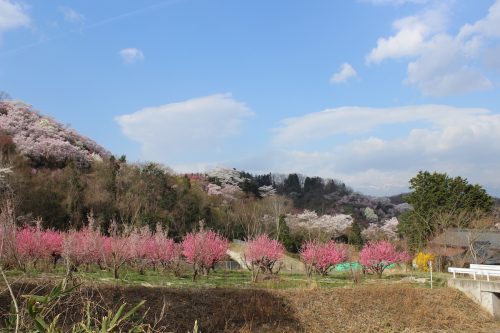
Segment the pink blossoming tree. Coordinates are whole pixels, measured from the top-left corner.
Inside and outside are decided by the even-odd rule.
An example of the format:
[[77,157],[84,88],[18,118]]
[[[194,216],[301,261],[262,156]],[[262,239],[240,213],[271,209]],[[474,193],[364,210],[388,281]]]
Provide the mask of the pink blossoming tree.
[[207,277],[209,273],[209,270],[214,268],[216,263],[222,260],[226,255],[229,245],[227,239],[215,232],[210,230],[203,230],[187,234],[182,243],[182,253],[185,257],[187,262],[193,266],[193,281],[195,280],[199,273],[203,273]]
[[281,267],[281,261],[284,255],[285,248],[278,240],[270,239],[268,235],[264,234],[248,241],[244,253],[243,258],[247,267],[252,273],[252,280],[253,282],[257,281],[258,276],[260,272],[265,273],[278,273]]
[[303,245],[300,252],[300,256],[306,267],[307,274],[310,278],[313,272],[317,272],[322,276],[326,276],[331,268],[338,264],[346,261],[347,257],[347,249],[345,245],[341,244],[337,244],[331,240],[327,243],[321,243],[317,241],[309,241]]
[[377,275],[381,279],[382,274],[387,267],[392,264],[402,263],[407,262],[410,257],[406,251],[398,251],[394,245],[387,241],[380,241],[376,242],[370,242],[365,245],[361,251],[359,256],[361,265],[366,269]]
[[123,265],[132,261],[134,257],[133,246],[129,238],[124,235],[120,234],[118,230],[118,226],[115,220],[112,220],[109,230],[110,237],[104,237],[103,242],[103,251],[104,261],[108,269],[112,270],[114,278],[117,279],[119,278],[119,270]]

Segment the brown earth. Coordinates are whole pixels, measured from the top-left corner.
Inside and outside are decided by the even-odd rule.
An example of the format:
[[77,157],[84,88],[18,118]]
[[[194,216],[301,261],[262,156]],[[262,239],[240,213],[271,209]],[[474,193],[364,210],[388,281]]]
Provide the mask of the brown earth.
[[[146,321],[152,323],[156,321],[162,332],[176,332],[185,333],[192,330],[195,319],[199,324],[202,333],[225,332],[403,332],[500,332],[500,324],[459,291],[443,288],[433,290],[402,284],[392,285],[370,285],[346,288],[306,290],[287,290],[279,291],[243,289],[191,289],[103,286],[82,288],[72,295],[72,299],[61,306],[63,322],[69,323],[77,320],[81,315],[82,303],[91,298],[102,308],[116,307],[124,301],[131,305],[145,299],[149,310],[146,316]],[[50,289],[47,285],[43,288],[28,284],[14,285],[15,292],[20,295],[33,292],[42,293]],[[0,315],[5,315],[9,308],[9,299],[5,290],[0,286]],[[157,320],[165,303],[164,318]]]

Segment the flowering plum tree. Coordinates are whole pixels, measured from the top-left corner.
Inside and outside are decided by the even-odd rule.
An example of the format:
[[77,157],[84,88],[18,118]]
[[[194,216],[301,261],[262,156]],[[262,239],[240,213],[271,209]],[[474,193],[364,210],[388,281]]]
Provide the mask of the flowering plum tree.
[[52,258],[53,265],[55,266],[59,258],[61,258],[63,249],[64,240],[64,236],[62,232],[51,230],[46,230],[41,234],[41,239],[43,246],[44,251],[44,255],[46,259]]
[[16,254],[20,268],[24,270],[31,265],[35,268],[38,261],[43,260],[46,262],[52,261],[55,263],[60,256],[61,256],[63,244],[63,236],[60,232],[49,230],[43,230],[41,227],[41,220],[37,220],[34,227],[29,226],[21,229],[16,232]]
[[112,270],[114,278],[117,279],[119,278],[119,270],[121,266],[128,262],[131,262],[134,257],[133,247],[131,243],[129,238],[122,235],[118,232],[118,227],[116,220],[112,220],[109,230],[110,237],[103,237],[103,253],[104,261],[108,269]]
[[368,241],[389,240],[389,241],[398,239],[397,229],[399,221],[396,217],[392,217],[392,218],[385,220],[381,226],[380,226],[375,223],[371,223],[366,229],[361,232],[363,238]]
[[41,239],[41,231],[37,228],[31,227],[27,227],[17,231],[16,236],[16,252],[18,257],[18,261],[20,268],[24,271],[31,265],[35,266],[37,261],[43,256],[43,251]]
[[182,244],[182,253],[185,257],[187,262],[193,266],[193,282],[200,272],[207,276],[208,276],[209,270],[214,268],[215,264],[224,258],[228,249],[229,245],[227,240],[216,232],[209,230],[203,230],[187,234]]
[[156,244],[151,232],[150,233],[149,227],[145,226],[145,227],[138,229],[133,230],[128,236],[131,253],[131,258],[132,260],[138,268],[140,274],[144,274],[146,266],[153,262],[155,254],[157,253]]
[[[255,282],[260,272],[267,273],[278,273],[281,267],[281,259],[283,258],[285,250],[283,245],[277,240],[270,239],[268,235],[263,234],[247,242],[247,245],[243,257],[248,269],[252,272],[252,281]],[[275,266],[279,261],[279,264],[277,268]]]
[[287,222],[291,228],[299,228],[309,230],[321,230],[327,233],[332,237],[338,237],[342,235],[346,235],[351,228],[354,220],[353,220],[352,216],[344,214],[330,215],[326,214],[318,217],[317,212],[305,210],[303,213],[294,215],[289,214],[287,217]]
[[167,238],[158,226],[156,232],[153,237],[155,246],[153,255],[152,260],[154,267],[158,266],[162,266],[173,271],[177,277],[180,273],[180,264],[182,257],[182,244],[177,244],[171,239]]
[[85,265],[88,269],[90,265],[95,263],[99,264],[103,258],[103,238],[99,232],[95,231],[88,227],[78,231],[72,230],[64,234],[64,239],[62,251],[62,256],[65,260],[68,268],[68,273],[75,270],[81,265]]
[[330,241],[327,243],[321,243],[317,241],[308,241],[302,247],[300,253],[301,258],[305,265],[308,276],[311,276],[313,270],[323,276],[327,275],[330,268],[338,264],[346,261],[347,257],[347,249],[345,245],[340,244]]
[[394,245],[387,241],[379,241],[377,242],[369,242],[364,246],[359,255],[361,265],[378,276],[380,278],[384,270],[391,264],[402,263],[406,262],[411,259],[411,258],[406,251],[398,251]]

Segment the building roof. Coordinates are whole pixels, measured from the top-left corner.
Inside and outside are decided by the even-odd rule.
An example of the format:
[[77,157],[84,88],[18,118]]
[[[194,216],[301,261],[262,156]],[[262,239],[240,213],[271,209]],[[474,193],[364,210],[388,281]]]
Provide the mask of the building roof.
[[468,247],[471,242],[478,242],[485,243],[489,245],[490,249],[495,248],[500,249],[500,231],[492,230],[485,230],[463,229],[448,229],[440,235],[433,239],[430,243],[430,245],[438,246],[461,247]]

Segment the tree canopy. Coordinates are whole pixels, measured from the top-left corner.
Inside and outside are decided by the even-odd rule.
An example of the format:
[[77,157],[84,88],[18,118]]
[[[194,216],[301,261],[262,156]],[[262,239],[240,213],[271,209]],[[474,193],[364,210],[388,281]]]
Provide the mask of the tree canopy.
[[407,238],[411,246],[415,248],[420,248],[424,246],[429,237],[440,231],[440,216],[446,214],[448,222],[446,226],[462,226],[467,227],[468,221],[459,221],[464,213],[470,213],[474,212],[485,213],[490,211],[494,204],[493,198],[487,194],[486,190],[479,185],[473,185],[468,183],[467,179],[459,177],[453,178],[444,173],[421,171],[410,180],[410,189],[413,191],[405,197],[406,201],[413,206],[413,210],[408,211],[402,215],[399,229]]

